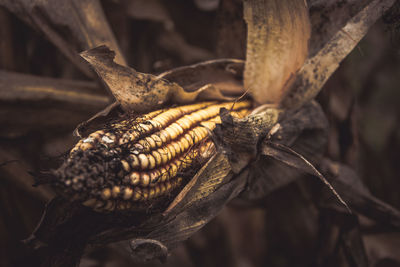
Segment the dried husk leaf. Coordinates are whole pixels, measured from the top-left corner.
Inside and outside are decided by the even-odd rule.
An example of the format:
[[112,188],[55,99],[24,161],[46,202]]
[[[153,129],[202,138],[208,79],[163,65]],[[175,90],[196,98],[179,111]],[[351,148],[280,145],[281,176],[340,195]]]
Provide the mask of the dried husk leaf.
[[260,140],[266,136],[273,126],[277,123],[279,118],[283,111],[272,108],[257,114],[253,114],[241,119],[230,116],[228,110],[224,109],[221,110],[221,119],[222,123],[217,125],[214,131],[213,140],[219,150],[221,150],[228,158],[233,172],[237,174],[252,161],[256,159],[258,155],[259,145]]
[[[183,91],[178,85],[162,79],[158,79],[153,75],[138,72],[131,68],[122,66],[114,62],[115,53],[105,46],[101,46],[96,48],[82,52],[80,55],[87,61],[96,72],[106,88],[111,92],[126,112],[136,112],[141,113],[157,109],[169,101],[174,93]],[[192,102],[195,98],[195,95],[189,93],[185,94],[181,98],[189,97]]]
[[[122,107],[125,112],[143,113],[160,108],[168,103],[183,104],[194,102],[196,100],[232,100],[233,98],[228,95],[240,95],[242,87],[236,77],[241,75],[241,62],[234,60],[225,60],[205,62],[193,66],[183,67],[166,72],[158,76],[138,72],[131,68],[122,66],[113,62],[114,53],[105,46],[101,46],[81,53],[81,55],[91,66],[96,72],[103,83],[115,97]],[[183,83],[183,88],[179,83]],[[209,76],[203,81],[206,76]],[[199,75],[197,78],[195,74]]]
[[395,0],[375,0],[370,3],[346,23],[346,25],[337,32],[328,43],[311,58],[307,59],[297,76],[292,88],[283,100],[281,104],[282,108],[290,108],[295,109],[314,98],[319,92],[328,79],[339,66],[340,62],[348,55],[365,35],[378,18],[396,2]]
[[[321,167],[327,175],[334,187],[353,210],[387,227],[391,227],[394,229],[400,229],[400,211],[394,207],[378,199],[372,195],[355,171],[345,165],[325,159],[322,163]],[[337,205],[327,194],[323,194],[322,199],[319,203],[323,207],[333,209],[343,213],[342,207]]]
[[346,0],[342,1],[330,0],[314,0],[308,1],[310,18],[312,30],[309,46],[309,57],[312,57],[329,42],[332,37],[353,17],[373,0],[360,1],[358,0]]
[[287,111],[280,116],[279,125],[276,132],[274,132],[270,138],[265,138],[258,146],[256,151],[261,151],[260,155],[252,164],[249,175],[249,184],[245,192],[241,196],[242,199],[253,201],[263,198],[272,192],[295,181],[304,176],[304,172],[297,169],[299,168],[288,168],[288,164],[284,162],[283,158],[294,163],[296,160],[290,157],[277,155],[276,158],[272,155],[266,155],[264,150],[268,148],[268,142],[272,142],[290,147],[297,152],[303,155],[313,163],[317,163],[322,156],[327,140],[327,130],[328,124],[325,116],[321,108],[315,101],[296,111]]
[[88,76],[92,76],[92,73],[82,61],[77,53],[104,44],[112,48],[116,53],[116,60],[119,64],[126,65],[126,62],[104,15],[100,2],[97,0],[56,0],[42,1],[36,0],[32,1],[28,0],[1,0],[0,5],[4,6],[13,13],[36,29],[40,31],[55,45],[59,48],[61,52],[83,72]]
[[263,104],[268,103],[279,104],[282,99],[286,94],[295,78],[297,72],[303,64],[307,57],[308,49],[308,42],[310,35],[310,26],[307,7],[304,0],[246,0],[244,3],[244,17],[247,23],[248,30],[246,64],[244,75],[244,87],[251,92],[254,100],[257,104]]
[[218,59],[214,60],[211,60],[192,65],[180,67],[164,72],[157,76],[159,78],[167,79],[168,81],[177,83],[178,84],[187,91],[192,92],[209,85],[211,85],[222,94],[225,96],[239,96],[244,93],[243,84],[242,82],[243,76],[244,61],[236,59]]

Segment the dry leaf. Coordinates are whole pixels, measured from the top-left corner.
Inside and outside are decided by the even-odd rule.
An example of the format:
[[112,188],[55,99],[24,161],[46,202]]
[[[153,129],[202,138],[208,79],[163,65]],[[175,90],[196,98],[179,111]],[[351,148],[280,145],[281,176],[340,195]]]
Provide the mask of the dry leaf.
[[311,58],[307,59],[299,73],[293,85],[293,88],[283,100],[281,106],[284,108],[295,109],[314,98],[322,88],[325,83],[333,73],[339,66],[340,62],[349,54],[368,31],[371,26],[375,23],[378,18],[396,2],[395,0],[374,0],[347,22],[345,26],[336,33],[332,38],[316,55]]
[[[115,97],[125,111],[130,112],[143,113],[147,111],[151,111],[161,107],[168,103],[184,104],[192,102],[199,99],[206,100],[232,100],[227,96],[223,95],[223,93],[240,95],[242,87],[236,76],[241,76],[240,65],[241,61],[231,60],[223,60],[206,62],[190,66],[178,68],[164,73],[157,76],[150,74],[141,73],[131,68],[122,66],[117,64],[113,61],[114,53],[104,46],[101,46],[81,53],[81,55],[94,69],[103,83]],[[183,87],[179,86],[182,82]]]
[[308,43],[310,35],[310,27],[307,7],[304,0],[246,0],[244,3],[244,17],[247,23],[247,29],[248,33],[247,42],[247,46],[246,65],[244,75],[244,83],[245,89],[250,91],[256,104],[263,104],[267,103],[278,104],[287,93],[298,71],[307,57],[308,49]]

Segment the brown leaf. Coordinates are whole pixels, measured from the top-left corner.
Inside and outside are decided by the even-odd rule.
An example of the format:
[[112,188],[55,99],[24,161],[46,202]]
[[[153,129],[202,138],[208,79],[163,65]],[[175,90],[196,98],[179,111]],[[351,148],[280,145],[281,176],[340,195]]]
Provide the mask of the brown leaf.
[[246,89],[250,91],[256,103],[261,104],[269,103],[278,104],[286,94],[292,83],[297,72],[303,64],[307,57],[310,32],[310,27],[307,8],[304,0],[246,0],[244,3],[244,17],[247,23],[248,31],[246,64],[244,78],[244,84]]
[[346,23],[366,6],[371,0],[364,1],[352,0],[337,1],[335,0],[319,0],[317,1],[308,1],[309,6],[310,20],[312,27],[312,32],[309,44],[309,57],[313,57],[335,35]]
[[115,97],[122,107],[127,112],[132,112],[141,113],[154,110],[163,106],[169,102],[177,104],[184,104],[192,102],[199,99],[206,100],[232,100],[229,95],[237,95],[242,93],[242,87],[238,78],[241,74],[241,61],[235,60],[224,60],[208,61],[191,66],[181,67],[161,74],[157,76],[150,74],[141,73],[131,68],[122,66],[113,62],[114,53],[104,46],[101,46],[81,53],[82,58],[89,62],[104,84]]
[[338,31],[326,45],[314,56],[306,61],[300,71],[292,88],[293,88],[283,100],[281,106],[285,108],[297,108],[314,98],[322,88],[325,83],[333,73],[339,66],[340,62],[349,54],[368,31],[369,29],[383,14],[387,10],[397,1],[394,0],[374,0],[348,21],[346,25]]
[[[316,102],[312,102],[295,111],[287,111],[280,116],[279,122],[275,132],[272,129],[269,134],[262,137],[267,141],[272,141],[292,148],[305,156],[314,163],[318,162],[323,154],[327,140],[327,120],[321,108]],[[247,190],[241,194],[241,198],[252,200],[258,200],[304,176],[304,173],[300,172],[294,168],[290,168],[283,162],[273,158],[261,155],[251,165]],[[258,150],[262,150],[265,144],[257,140],[259,145]]]
[[[400,211],[388,204],[372,195],[363,183],[359,176],[350,168],[342,164],[325,160],[322,167],[324,168],[330,177],[332,184],[339,193],[350,206],[354,210],[363,215],[381,224],[393,227],[395,229],[400,229]],[[328,197],[321,203],[323,206],[327,206],[341,210],[337,205],[332,204]]]
[[104,46],[85,51],[80,54],[91,66],[94,69],[105,86],[115,97],[122,107],[127,112],[132,112],[141,113],[154,110],[164,105],[170,100],[174,99],[176,103],[193,102],[196,98],[199,92],[191,93],[185,92],[179,85],[157,77],[153,75],[139,72],[131,68],[120,65],[114,62],[115,53]]
[[217,125],[213,132],[214,134],[212,138],[218,149],[228,156],[233,172],[237,174],[253,160],[257,157],[259,142],[265,137],[268,132],[277,122],[282,112],[283,111],[272,108],[258,114],[253,114],[241,119],[231,116],[227,109],[221,109],[220,114],[222,123]]
[[192,92],[200,89],[205,86],[211,85],[222,94],[226,96],[239,96],[244,93],[242,81],[244,64],[244,60],[230,59],[219,59],[215,60],[211,60],[188,66],[176,68],[165,72],[156,77],[161,78],[177,83],[187,91]]

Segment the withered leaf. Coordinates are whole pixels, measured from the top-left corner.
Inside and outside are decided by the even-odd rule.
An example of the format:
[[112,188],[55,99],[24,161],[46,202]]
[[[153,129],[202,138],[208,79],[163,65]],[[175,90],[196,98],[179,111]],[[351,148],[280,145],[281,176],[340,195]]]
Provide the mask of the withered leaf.
[[228,156],[231,167],[234,173],[238,173],[253,160],[257,157],[259,143],[267,134],[270,129],[277,123],[281,110],[273,109],[269,109],[260,113],[250,115],[242,119],[232,117],[226,109],[222,109],[220,113],[222,123],[217,125],[212,136],[214,142],[219,150]]
[[328,126],[326,118],[321,108],[316,102],[312,102],[295,111],[287,111],[281,114],[279,121],[279,126],[276,132],[270,134],[271,136],[266,135],[262,136],[264,140],[258,140],[257,150],[259,154],[257,159],[251,164],[247,190],[241,194],[242,199],[255,200],[261,199],[272,192],[304,176],[302,172],[294,168],[290,168],[280,160],[265,156],[263,150],[266,145],[265,142],[272,142],[284,145],[289,147],[308,158],[314,163],[320,159],[327,141],[327,128]]
[[282,102],[282,107],[295,109],[314,98],[322,88],[325,83],[333,73],[339,66],[340,62],[349,54],[368,31],[369,29],[383,14],[387,10],[397,1],[393,0],[375,0],[370,3],[347,22],[346,25],[335,34],[330,41],[325,44],[322,49],[312,57],[307,59],[297,76],[292,88]]
[[[322,167],[329,177],[332,184],[339,193],[352,209],[365,216],[381,224],[390,226],[396,229],[400,229],[400,211],[388,204],[378,199],[371,194],[355,171],[345,165],[325,159],[322,163]],[[332,202],[330,197],[325,195],[320,203],[320,206],[327,207],[341,211],[342,209]]]
[[[233,99],[223,95],[223,93],[236,94],[240,94],[242,87],[236,77],[241,75],[240,61],[232,60],[225,60],[205,62],[191,66],[183,67],[166,72],[158,76],[138,72],[132,68],[121,66],[113,61],[114,53],[105,46],[101,46],[81,53],[81,55],[94,69],[103,83],[115,97],[125,111],[140,113],[157,109],[169,102],[180,104],[190,103],[198,99],[217,100],[226,100]],[[207,76],[204,82],[201,80]],[[195,77],[196,73],[200,77]],[[179,83],[183,83],[183,88]],[[215,73],[211,74],[213,70]]]
[[367,5],[372,1],[370,0],[366,1],[350,0],[346,0],[345,3],[332,0],[320,0],[316,1],[308,1],[310,17],[310,21],[312,28],[312,32],[309,45],[309,57],[313,57],[338,31],[340,29],[354,16]]
[[308,51],[308,43],[310,35],[310,26],[307,7],[305,0],[246,0],[244,3],[244,17],[247,23],[247,46],[246,65],[244,75],[244,83],[245,89],[249,90],[253,96],[254,101],[258,104],[263,104],[268,103],[279,104],[286,94],[292,83],[298,70],[300,69],[307,57]]
[[263,146],[262,153],[267,156],[271,157],[286,164],[286,165],[290,166],[319,178],[331,191],[341,203],[347,208],[350,213],[350,209],[346,203],[342,198],[336,191],[324,176],[306,159],[300,154],[289,148],[282,145],[267,141]]
[[178,84],[170,82],[164,79],[160,79],[153,75],[139,72],[131,68],[120,65],[114,62],[115,53],[104,46],[85,51],[80,54],[91,66],[94,69],[105,86],[115,97],[122,107],[127,112],[134,112],[141,113],[159,108],[169,101],[174,99],[176,103],[193,102],[199,93],[185,92]]
[[226,203],[238,195],[244,188],[246,181],[246,175],[237,176],[233,178],[228,161],[225,156],[221,154],[217,154],[197,175],[196,182],[192,186],[189,191],[176,206],[173,206],[166,214],[166,218],[170,218],[166,224],[158,227],[145,237],[161,241],[169,247],[173,248],[180,242],[188,238],[202,227],[219,213]]
[[204,87],[204,86],[211,85],[223,95],[227,97],[230,96],[237,96],[243,94],[244,92],[242,81],[243,75],[244,61],[236,59],[218,59],[216,60],[211,60],[188,66],[176,68],[165,72],[157,76],[159,78],[163,78],[173,82],[177,83],[187,91],[192,92]]

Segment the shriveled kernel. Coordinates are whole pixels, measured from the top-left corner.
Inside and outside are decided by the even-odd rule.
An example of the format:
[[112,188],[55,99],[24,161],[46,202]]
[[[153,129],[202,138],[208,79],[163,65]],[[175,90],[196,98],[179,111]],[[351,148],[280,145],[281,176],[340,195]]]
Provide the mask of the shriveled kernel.
[[134,144],[133,147],[132,152],[137,155],[141,152],[139,151],[143,151],[145,150],[145,146],[143,145],[139,142],[139,143]]
[[83,151],[93,148],[93,144],[91,143],[82,143],[79,148]]
[[141,185],[145,187],[149,185],[150,181],[150,176],[146,173],[141,173],[140,177],[140,181]]
[[101,193],[101,198],[104,200],[108,200],[111,196],[111,192],[110,188],[105,188]]
[[138,157],[140,162],[140,166],[142,170],[146,169],[149,165],[149,161],[148,157],[144,154],[139,154]]
[[132,172],[129,177],[130,181],[131,184],[134,185],[138,185],[140,182],[140,176],[139,172]]
[[147,188],[143,188],[142,191],[142,199],[143,201],[148,200],[149,194],[149,190]]
[[138,143],[139,143],[141,147],[138,150],[142,152],[146,152],[150,151],[151,147],[149,143],[148,143],[146,139],[141,139],[143,140],[139,140]]
[[169,134],[170,138],[171,139],[175,139],[179,134],[178,132],[174,127],[170,126],[166,128],[165,131]]
[[176,155],[179,155],[181,152],[181,148],[177,142],[172,142],[171,144],[173,147],[176,153]]
[[142,197],[142,191],[139,187],[135,187],[135,189],[133,191],[133,195],[132,199],[133,201],[137,201],[141,199]]
[[133,194],[133,190],[129,187],[128,187],[124,189],[123,198],[125,200],[127,200],[131,198]]
[[172,125],[171,123],[171,126],[178,134],[179,135],[183,133],[184,131],[182,127],[177,123],[173,123]]
[[168,152],[164,150],[166,149],[164,148],[160,148],[156,151],[160,154],[162,161],[162,163],[163,165],[167,163],[168,161]]
[[84,206],[90,207],[94,207],[96,203],[97,200],[94,198],[90,198],[92,199],[89,199],[82,203]]
[[101,208],[104,210],[109,211],[113,210],[115,206],[115,202],[110,200],[108,201],[107,201],[104,207]]
[[174,158],[175,158],[176,152],[174,147],[171,143],[167,145],[166,148],[171,155],[171,159]]
[[154,151],[156,150],[152,151],[151,153],[155,160],[157,166],[161,165],[162,163],[162,158],[158,151]]
[[192,120],[196,122],[198,122],[202,120],[202,119],[201,115],[197,112],[195,113],[193,113],[192,116]]
[[94,209],[97,210],[102,209],[100,208],[104,207],[105,204],[106,203],[100,200],[97,200],[94,206]]
[[150,183],[153,184],[157,182],[160,178],[160,172],[159,170],[155,170],[151,172],[150,173]]
[[130,171],[130,167],[128,162],[125,160],[121,160],[121,164],[125,172],[129,172]]
[[131,154],[129,155],[130,163],[131,167],[134,169],[138,169],[140,167],[140,163],[139,158],[135,155]]
[[154,187],[150,188],[149,189],[149,199],[153,199],[155,196],[155,191]]
[[113,198],[117,198],[121,191],[120,187],[119,186],[115,186],[112,188],[112,192],[111,193]]
[[155,168],[156,164],[156,162],[155,158],[151,155],[150,154],[148,155],[147,156],[149,163],[149,164],[148,168],[151,169]]
[[155,145],[154,149],[155,148],[160,147],[163,143],[161,139],[158,135],[154,134],[149,137],[154,141]]
[[164,194],[167,190],[167,189],[164,183],[161,183],[160,186],[160,194]]
[[193,146],[194,142],[193,132],[190,133],[192,134],[185,134],[184,136],[187,141],[188,141],[189,145],[189,147]]
[[102,142],[108,144],[108,145],[114,143],[116,139],[116,136],[114,134],[108,133],[104,135],[103,135],[101,139]]
[[170,141],[171,140],[171,136],[169,132],[166,129],[169,129],[167,128],[163,130],[162,129],[159,133],[160,138],[162,139],[163,143],[166,143]]
[[190,129],[191,125],[191,123],[189,119],[186,116],[184,117],[178,121],[180,125],[185,129],[183,130],[187,130]]
[[174,177],[177,173],[178,169],[175,163],[171,163],[168,170],[169,174],[169,177]]
[[152,126],[148,124],[145,124],[141,123],[137,126],[139,127],[139,131],[146,132],[148,132],[152,130]]
[[127,205],[126,204],[128,203],[124,202],[119,202],[117,206],[118,211],[119,210],[123,210],[127,209]]
[[155,140],[150,137],[146,137],[145,140],[148,144],[151,149],[155,149],[157,146]]
[[179,141],[179,143],[182,148],[181,150],[185,150],[189,149],[190,145],[186,138],[187,137],[182,137]]
[[154,187],[155,191],[155,197],[158,197],[160,195],[161,191],[160,187],[161,186],[157,185]]
[[172,189],[172,185],[170,181],[168,181],[165,183],[166,187],[166,191],[168,191],[168,192]]
[[165,182],[169,177],[169,173],[163,166],[160,171],[160,176],[161,182]]

